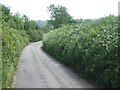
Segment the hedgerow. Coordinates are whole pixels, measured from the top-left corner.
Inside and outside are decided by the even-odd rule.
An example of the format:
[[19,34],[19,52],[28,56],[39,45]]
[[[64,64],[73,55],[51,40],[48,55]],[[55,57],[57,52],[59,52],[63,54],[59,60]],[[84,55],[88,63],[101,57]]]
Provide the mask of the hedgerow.
[[[1,10],[0,19],[0,39],[2,36],[2,40],[0,42],[0,51],[1,49],[1,42],[2,44],[2,54],[0,52],[0,58],[1,56],[2,55],[2,64],[0,61],[0,66],[3,66],[1,67],[0,68],[0,75],[2,74],[2,76],[0,76],[0,85],[2,88],[6,88],[11,87],[12,83],[12,81],[16,66],[18,62],[19,58],[19,56],[22,50],[25,46],[25,45],[29,43],[29,41],[32,42],[42,40],[42,37],[44,33],[48,32],[48,30],[45,30],[39,26],[38,26],[34,20],[30,20],[26,15],[21,16],[19,13],[14,14],[14,15],[10,12],[10,8],[7,7],[1,4],[0,5],[0,12]],[[1,58],[0,60],[1,62]],[[1,84],[2,81],[2,85]],[[1,90],[1,87],[0,88]]]
[[63,26],[63,27],[50,32],[49,33],[44,35],[43,40],[43,49],[51,55],[53,56],[61,62],[70,67],[76,71],[83,77],[90,80],[94,80],[99,84],[104,86],[102,87],[110,87],[115,88],[119,87],[120,89],[120,70],[120,59],[118,53],[118,21],[117,17],[113,16],[109,16],[107,17],[101,18],[97,20],[88,22],[84,22],[80,24],[68,26]]
[[28,35],[24,32],[26,31],[20,30],[16,30],[12,28],[11,28],[6,24],[8,23],[3,22],[2,27],[0,27],[0,30],[2,30],[2,88],[10,88],[12,83],[12,79],[14,74],[15,69],[19,59],[19,56],[22,50],[25,46],[27,43],[28,45],[29,40]]

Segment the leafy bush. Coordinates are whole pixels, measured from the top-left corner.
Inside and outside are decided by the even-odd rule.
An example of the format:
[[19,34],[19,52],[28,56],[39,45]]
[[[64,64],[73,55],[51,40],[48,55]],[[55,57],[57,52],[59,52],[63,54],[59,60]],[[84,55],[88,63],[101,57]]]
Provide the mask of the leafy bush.
[[29,42],[29,39],[25,32],[26,31],[20,30],[16,30],[11,28],[5,23],[4,22],[1,28],[0,26],[0,31],[2,27],[2,88],[6,88],[11,87],[12,80],[16,65],[17,65],[19,59],[18,59],[21,52],[21,51],[25,45]]
[[43,37],[44,34],[49,32],[50,30],[50,28],[44,27],[39,27],[39,29],[34,30],[36,29],[29,29],[27,33],[29,36],[31,42],[41,41]]
[[98,83],[103,85],[105,87],[110,87],[114,88],[119,87],[120,89],[120,77],[117,76],[120,76],[120,59],[118,53],[118,32],[117,17],[113,16],[107,16],[109,17],[102,18],[94,21],[84,22],[83,23],[71,26],[65,26],[63,27],[50,32],[43,37],[43,49],[53,56],[66,65],[72,68],[78,72],[85,78],[92,80],[94,80]]
[[42,36],[44,35],[41,34],[41,30],[29,30],[28,34],[31,42],[39,41],[42,40]]

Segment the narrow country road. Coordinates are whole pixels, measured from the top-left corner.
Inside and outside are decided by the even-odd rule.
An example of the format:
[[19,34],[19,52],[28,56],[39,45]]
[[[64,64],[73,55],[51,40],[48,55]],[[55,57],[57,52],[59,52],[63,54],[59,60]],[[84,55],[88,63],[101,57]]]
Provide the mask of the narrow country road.
[[17,70],[13,80],[13,83],[12,87],[15,88],[95,88],[90,84],[86,82],[86,81],[82,79],[66,67],[53,58],[43,51],[41,47],[42,47],[42,43],[41,41],[39,42],[32,43],[25,47],[22,52],[20,58],[17,68]]

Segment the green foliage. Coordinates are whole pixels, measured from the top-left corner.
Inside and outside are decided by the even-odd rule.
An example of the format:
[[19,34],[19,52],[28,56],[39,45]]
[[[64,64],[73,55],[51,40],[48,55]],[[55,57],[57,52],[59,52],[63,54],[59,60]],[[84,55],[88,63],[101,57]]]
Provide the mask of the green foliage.
[[9,8],[4,6],[5,5],[1,5],[2,9],[2,20],[6,22],[8,22],[8,21],[10,17],[10,9]]
[[41,30],[29,30],[28,34],[30,38],[30,41],[33,42],[42,40],[42,36],[44,35],[41,34]]
[[119,87],[120,89],[120,70],[120,59],[118,53],[118,32],[117,17],[113,16],[107,16],[109,17],[102,18],[94,21],[90,21],[75,25],[71,26],[65,26],[63,27],[50,32],[48,34],[44,35],[43,42],[43,49],[53,56],[66,65],[72,68],[85,78],[92,80],[95,80],[98,84],[102,84],[105,87],[110,87],[115,88]]
[[42,39],[43,34],[40,33],[43,32],[43,28],[42,28],[36,24],[37,23],[33,20],[31,20],[27,17],[29,16],[24,15],[22,16],[21,17],[19,13],[17,13],[14,15],[13,16],[10,12],[10,9],[9,8],[4,6],[3,4],[2,7],[2,21],[7,23],[10,27],[18,30],[24,30],[29,36],[31,42],[43,40]]
[[36,23],[35,21],[31,20],[30,20],[25,17],[24,22],[24,29],[29,36],[31,42],[40,41],[42,38],[42,36],[40,28]]
[[29,19],[25,14],[23,17],[24,29],[29,36],[31,42],[39,41],[42,40],[43,33],[41,32],[45,32],[49,30],[45,30],[43,26],[43,28],[37,25],[35,21],[33,20],[29,20]]
[[[19,58],[19,54],[20,56],[21,51],[29,41],[29,39],[25,32],[25,31],[20,30],[18,31],[9,27],[7,24],[3,23],[2,30],[2,88],[6,88],[11,87],[12,80],[16,65],[17,65]],[[1,27],[0,29],[1,31]]]
[[8,22],[9,26],[16,29],[21,30],[25,29],[24,28],[24,25],[23,20],[19,13],[16,13],[16,14],[12,16],[12,14]]
[[56,6],[53,4],[49,6],[48,9],[48,10],[51,14],[51,20],[48,20],[48,23],[52,25],[56,28],[60,27],[63,23],[64,25],[72,22],[72,18],[67,11],[66,7],[58,5],[59,6]]
[[[0,44],[2,41],[2,70],[0,66],[0,72],[1,70],[2,72],[2,78],[0,75],[0,82],[2,79],[2,88],[10,88],[11,86],[14,73],[15,69],[19,59],[19,56],[22,50],[25,46],[25,45],[29,43],[29,39],[32,43],[34,41],[38,41],[42,39],[42,35],[44,34],[43,32],[49,31],[47,30],[44,31],[43,28],[41,28],[37,25],[35,21],[31,20],[26,16],[21,17],[19,13],[18,13],[14,15],[13,16],[10,12],[10,9],[4,6],[5,5],[0,5],[0,10],[2,6],[2,13],[1,17],[2,16],[2,19],[1,18],[0,16],[0,18],[1,22],[2,20],[2,26],[0,22]],[[1,40],[1,36],[2,36],[2,40]],[[0,49],[1,51],[1,46]],[[1,61],[0,64],[1,66]],[[1,52],[0,54],[1,56]],[[1,82],[0,84],[1,86]],[[1,75],[1,72],[0,73]]]

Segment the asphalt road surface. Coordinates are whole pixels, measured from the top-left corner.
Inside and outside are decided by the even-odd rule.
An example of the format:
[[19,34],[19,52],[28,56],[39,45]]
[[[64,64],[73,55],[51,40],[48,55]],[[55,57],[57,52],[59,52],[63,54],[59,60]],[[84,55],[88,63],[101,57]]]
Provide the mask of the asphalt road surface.
[[93,88],[95,87],[84,80],[80,78],[77,74],[73,73],[72,71],[50,56],[45,52],[43,51],[41,47],[42,47],[42,43],[41,41],[39,42],[32,43],[25,47],[22,52],[20,57],[16,72],[14,76],[13,83],[12,87],[15,88]]

